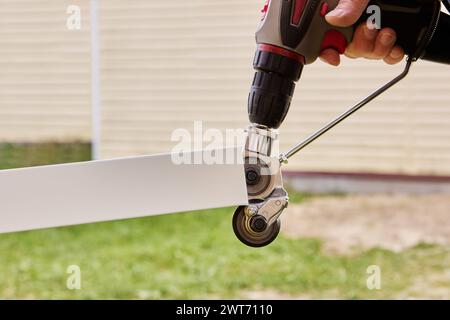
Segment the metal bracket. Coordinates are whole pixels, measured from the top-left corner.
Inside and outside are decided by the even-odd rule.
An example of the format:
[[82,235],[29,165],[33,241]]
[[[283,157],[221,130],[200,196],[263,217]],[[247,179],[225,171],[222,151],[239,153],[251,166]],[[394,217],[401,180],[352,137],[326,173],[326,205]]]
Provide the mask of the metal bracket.
[[276,221],[288,204],[288,195],[284,188],[276,188],[271,195],[267,197],[264,201],[256,203],[249,205],[245,213],[250,217],[257,214],[263,216],[266,220],[269,226]]

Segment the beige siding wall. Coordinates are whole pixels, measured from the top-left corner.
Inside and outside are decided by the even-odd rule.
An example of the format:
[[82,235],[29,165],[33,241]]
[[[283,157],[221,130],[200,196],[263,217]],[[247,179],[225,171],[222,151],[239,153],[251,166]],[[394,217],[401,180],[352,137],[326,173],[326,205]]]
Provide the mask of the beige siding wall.
[[[0,141],[16,141],[69,140],[74,139],[88,140],[90,136],[90,70],[88,0],[0,0]],[[69,31],[66,27],[66,9],[69,4],[79,5],[83,11],[82,31]]]
[[209,1],[190,0],[173,2],[141,1],[101,1],[100,9],[102,76],[103,134],[102,153],[104,157],[167,151],[171,149],[170,134],[175,127],[192,128],[194,120],[204,120],[206,125],[219,128],[240,127],[246,124],[245,100],[249,85],[255,21],[255,1]]
[[[107,157],[169,151],[173,144],[169,141],[173,128],[183,127],[192,129],[194,120],[205,120],[205,127],[238,128],[246,125],[246,99],[252,75],[251,64],[254,48],[253,36],[262,0],[195,0],[170,2],[135,0],[127,1],[110,0],[101,2],[100,14],[102,58],[103,135],[102,156]],[[292,160],[289,169],[302,170],[368,171],[419,174],[450,174],[450,71],[448,67],[421,62],[415,65],[408,79]],[[282,148],[286,148],[316,129],[401,70],[401,66],[391,67],[374,62],[345,60],[341,68],[334,68],[319,62],[306,68],[287,119],[281,130]]]

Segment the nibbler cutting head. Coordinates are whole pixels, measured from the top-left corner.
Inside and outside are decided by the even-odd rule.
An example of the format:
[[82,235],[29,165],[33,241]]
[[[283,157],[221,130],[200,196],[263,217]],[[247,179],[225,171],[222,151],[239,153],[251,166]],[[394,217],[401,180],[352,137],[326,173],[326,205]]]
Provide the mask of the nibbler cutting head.
[[276,130],[258,125],[251,125],[247,131],[247,137],[245,149],[245,172],[249,201],[249,205],[239,207],[235,212],[233,219],[233,228],[236,235],[242,242],[250,246],[257,247],[265,246],[273,241],[278,235],[280,228],[280,222],[279,217],[288,204],[288,195],[283,186],[280,163],[278,155],[278,135]]

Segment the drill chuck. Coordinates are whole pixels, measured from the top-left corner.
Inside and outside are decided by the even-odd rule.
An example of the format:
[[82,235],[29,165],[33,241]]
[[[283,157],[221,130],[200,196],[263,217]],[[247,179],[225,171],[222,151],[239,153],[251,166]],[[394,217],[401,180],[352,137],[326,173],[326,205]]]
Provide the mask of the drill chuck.
[[276,129],[280,126],[288,112],[295,87],[295,83],[300,77],[303,66],[301,59],[295,59],[279,54],[275,52],[265,51],[258,48],[253,62],[253,66],[256,71],[253,80],[248,99],[248,111],[250,122]]

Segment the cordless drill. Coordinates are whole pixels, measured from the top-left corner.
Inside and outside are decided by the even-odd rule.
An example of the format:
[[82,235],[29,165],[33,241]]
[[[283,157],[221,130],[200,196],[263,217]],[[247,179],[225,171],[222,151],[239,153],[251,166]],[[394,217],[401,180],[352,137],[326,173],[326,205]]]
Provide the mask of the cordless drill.
[[[323,50],[331,48],[342,54],[345,50],[347,45],[352,39],[355,27],[361,23],[366,21],[372,11],[364,14],[355,26],[343,28],[331,26],[325,19],[325,15],[336,7],[340,0],[266,0],[262,12],[261,21],[257,29],[256,36],[257,48],[253,63],[255,74],[248,99],[248,111],[250,123],[275,129],[280,126],[287,114],[295,88],[295,84],[300,78],[304,65],[314,62]],[[430,42],[437,26],[440,14],[440,0],[375,0],[370,2],[368,8],[375,4],[379,8],[381,27],[390,27],[397,32],[397,44],[403,47],[407,55],[414,59],[418,59],[424,55],[430,60],[439,60],[445,53],[448,57],[448,45],[450,38],[446,39],[442,36],[430,45],[431,52],[426,53],[426,49]],[[449,20],[447,15],[442,14],[439,30],[448,31]],[[446,46],[446,50],[442,50],[442,45]]]

